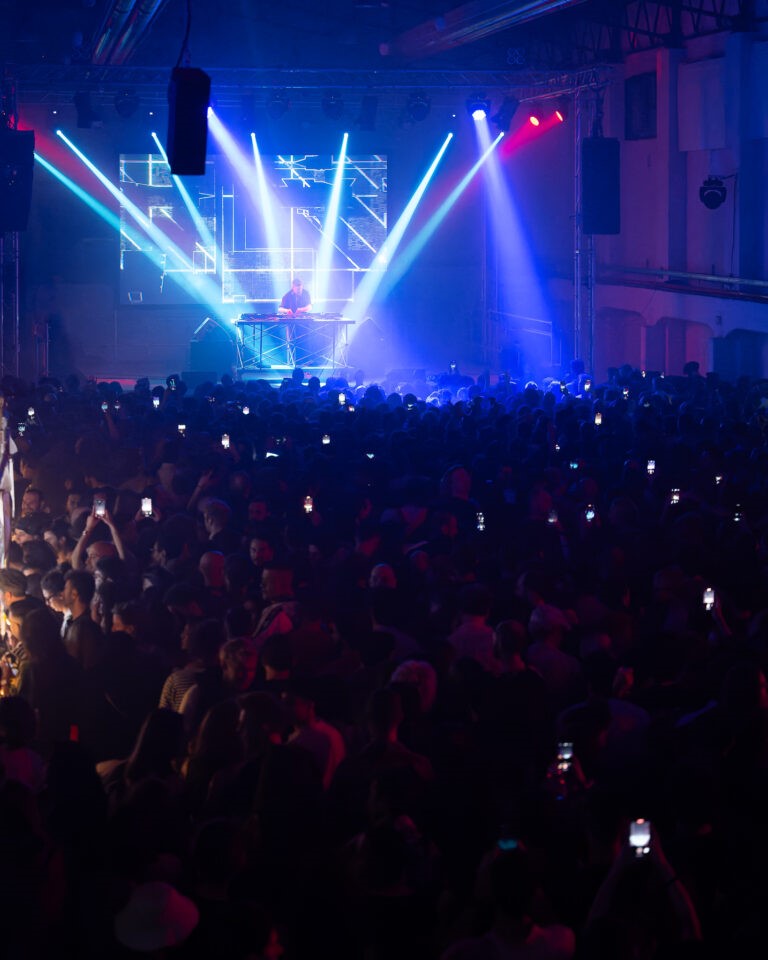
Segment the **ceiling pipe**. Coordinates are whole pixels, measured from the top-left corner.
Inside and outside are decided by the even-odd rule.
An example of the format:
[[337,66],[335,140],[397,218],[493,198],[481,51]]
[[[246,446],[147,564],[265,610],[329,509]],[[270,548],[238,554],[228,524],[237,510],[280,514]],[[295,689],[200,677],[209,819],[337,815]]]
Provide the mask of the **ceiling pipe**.
[[530,0],[512,5],[498,0],[472,0],[474,1],[448,11],[444,15],[425,22],[399,35],[388,47],[387,52],[407,57],[422,57],[470,43],[519,25],[583,4],[587,0]]
[[93,64],[105,64],[110,62],[110,54],[123,31],[126,23],[136,4],[136,0],[114,0],[106,11],[96,35],[98,38],[95,43],[92,58]]
[[138,0],[132,13],[121,35],[116,42],[111,57],[111,63],[118,65],[125,64],[150,30],[152,25],[162,10],[167,4],[168,0]]

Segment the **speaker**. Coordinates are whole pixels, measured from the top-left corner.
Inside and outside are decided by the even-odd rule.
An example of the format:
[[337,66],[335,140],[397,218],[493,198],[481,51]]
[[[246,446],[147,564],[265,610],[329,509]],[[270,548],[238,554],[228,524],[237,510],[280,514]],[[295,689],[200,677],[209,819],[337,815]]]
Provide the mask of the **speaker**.
[[207,74],[198,68],[175,68],[172,72],[168,92],[169,111],[166,149],[172,175],[204,175],[207,147],[207,114],[210,97],[211,80]]
[[2,128],[0,132],[0,233],[22,231],[27,228],[30,209],[33,177],[35,138],[34,131],[21,131]]
[[620,233],[620,156],[619,141],[615,139],[592,137],[582,140],[581,152],[582,208],[582,229],[585,234],[616,235]]

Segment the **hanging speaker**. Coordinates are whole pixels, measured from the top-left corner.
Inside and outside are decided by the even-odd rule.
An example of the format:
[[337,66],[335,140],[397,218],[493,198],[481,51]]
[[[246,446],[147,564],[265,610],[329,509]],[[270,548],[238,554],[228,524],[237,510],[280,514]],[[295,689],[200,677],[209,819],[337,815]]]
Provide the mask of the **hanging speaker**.
[[610,138],[590,137],[582,140],[581,150],[582,210],[582,229],[585,234],[615,235],[620,233],[620,159],[619,140]]
[[169,111],[166,147],[171,173],[175,175],[204,175],[207,147],[207,114],[210,97],[211,79],[205,72],[197,68],[175,68],[172,72],[168,92]]
[[27,228],[31,201],[33,174],[35,138],[34,131],[23,131],[0,128],[0,233],[22,231]]

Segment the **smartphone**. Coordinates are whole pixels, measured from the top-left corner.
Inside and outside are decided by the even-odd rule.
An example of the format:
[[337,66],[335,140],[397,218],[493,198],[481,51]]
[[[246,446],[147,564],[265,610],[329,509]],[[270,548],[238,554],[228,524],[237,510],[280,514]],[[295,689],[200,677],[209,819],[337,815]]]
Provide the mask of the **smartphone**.
[[372,452],[367,452],[366,455],[366,457],[370,460],[374,459],[375,458],[375,454]]
[[734,522],[741,522],[743,519],[743,514],[741,511],[741,507],[737,503],[734,513],[733,518]]
[[548,515],[547,522],[550,524],[556,524],[558,520],[558,516],[556,510],[552,509]]
[[715,602],[715,590],[711,587],[707,587],[703,592],[703,603],[705,610],[710,611],[713,609]]
[[653,476],[656,468],[656,464],[655,460],[647,460],[647,472],[648,476]]
[[306,514],[311,514],[313,511],[313,499],[310,495],[306,495],[303,501],[303,509]]
[[345,405],[346,403],[346,395],[344,392],[340,392],[342,393],[339,393],[338,401],[341,406]]
[[486,528],[485,519],[484,513],[479,511],[476,515],[476,527],[479,532],[484,532]]
[[20,421],[17,425],[18,434],[23,436],[26,430],[26,423]]
[[714,479],[715,479],[715,483],[716,485],[720,485],[723,479],[722,475],[716,475]]
[[596,511],[594,505],[590,504],[586,507],[584,514],[586,520],[589,524],[594,521],[596,516]]
[[265,455],[266,458],[278,458],[279,454],[275,452],[271,451],[267,451]]
[[594,422],[595,426],[600,426],[602,423],[602,414],[600,411],[596,412],[594,418]]
[[160,398],[157,396],[153,396],[152,400],[153,408],[158,409],[160,405]]
[[101,405],[101,409],[105,414],[108,410],[108,403],[104,400]]
[[592,382],[591,379],[585,379],[583,383],[583,388],[585,392],[589,392],[590,391],[592,386]]
[[226,450],[230,448],[230,439],[229,435],[225,433],[221,438],[221,442],[222,448]]
[[30,420],[35,418],[35,408],[30,406],[27,411],[28,417]]
[[457,369],[457,365],[455,361],[451,361],[449,365],[449,372],[452,374],[456,373]]
[[670,492],[670,504],[675,505],[679,504],[680,500],[680,492],[679,488],[673,488]]
[[186,425],[184,424],[179,424],[178,427],[178,431],[179,435],[183,437],[185,435],[186,429]]
[[249,406],[245,405],[247,406],[243,406],[242,411],[243,415],[247,416],[250,414],[250,410]]
[[650,821],[643,819],[638,819],[631,822],[629,833],[629,845],[634,849],[636,858],[642,858],[647,856],[650,851],[651,831],[651,826]]
[[171,391],[176,389],[176,382],[175,378],[170,378],[168,382],[168,385]]
[[578,461],[571,460],[569,466],[571,470],[578,470],[579,466],[579,465]]
[[115,400],[114,405],[114,411],[119,412],[121,406],[119,400]]
[[94,498],[94,515],[97,517],[104,517],[106,513],[106,503],[105,499],[101,497]]
[[622,392],[624,399],[628,399],[629,395],[629,389],[628,387],[624,387]]
[[325,445],[330,445],[331,441],[331,439],[330,435],[326,434],[322,436],[322,444]]
[[573,742],[569,741],[560,741],[558,744],[558,751],[557,756],[559,761],[571,761],[573,758]]

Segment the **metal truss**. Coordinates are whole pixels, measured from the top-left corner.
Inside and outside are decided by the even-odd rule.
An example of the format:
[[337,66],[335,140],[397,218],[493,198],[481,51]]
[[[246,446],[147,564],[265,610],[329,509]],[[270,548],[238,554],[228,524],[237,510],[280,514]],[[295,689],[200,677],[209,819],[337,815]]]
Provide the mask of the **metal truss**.
[[622,3],[615,0],[597,0],[567,16],[553,17],[529,29],[521,45],[507,48],[507,60],[512,63],[524,62],[529,68],[580,67],[588,64],[620,62],[626,55],[645,49],[680,46],[687,40],[733,30],[751,31],[768,18],[757,16],[755,0],[640,0]]

